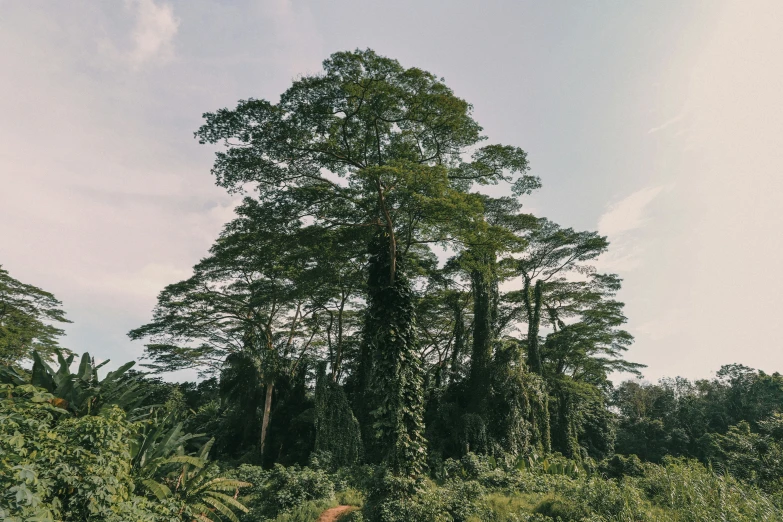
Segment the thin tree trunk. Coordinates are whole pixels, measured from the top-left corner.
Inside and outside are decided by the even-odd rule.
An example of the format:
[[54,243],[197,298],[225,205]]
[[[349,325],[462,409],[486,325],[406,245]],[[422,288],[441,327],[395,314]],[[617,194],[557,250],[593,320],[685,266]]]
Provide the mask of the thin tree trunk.
[[461,304],[459,301],[459,294],[454,294],[452,304],[454,316],[454,329],[453,334],[454,340],[454,344],[451,356],[450,375],[449,382],[453,383],[457,381],[459,370],[459,358],[463,355],[465,340],[465,330],[463,312]]
[[335,363],[332,369],[332,381],[337,382],[339,379],[341,367],[343,346],[344,327],[343,323],[344,309],[347,299],[346,295],[343,293],[341,300],[338,315],[337,343]]
[[379,205],[384,217],[386,223],[385,227],[389,236],[389,265],[390,269],[389,278],[389,285],[393,284],[395,278],[397,257],[396,252],[396,240],[392,218],[385,200],[384,190],[379,177],[376,181],[376,186],[378,194]]
[[527,357],[530,370],[538,375],[542,375],[542,364],[538,339],[538,335],[540,326],[540,312],[542,304],[542,300],[543,284],[541,280],[537,281],[533,290],[532,300],[531,297],[531,282],[529,277],[525,274],[524,285],[524,299],[528,322],[528,352]]
[[266,385],[266,394],[262,425],[260,445],[260,450],[262,458],[264,454],[267,431],[270,420],[273,390],[274,384],[271,382]]

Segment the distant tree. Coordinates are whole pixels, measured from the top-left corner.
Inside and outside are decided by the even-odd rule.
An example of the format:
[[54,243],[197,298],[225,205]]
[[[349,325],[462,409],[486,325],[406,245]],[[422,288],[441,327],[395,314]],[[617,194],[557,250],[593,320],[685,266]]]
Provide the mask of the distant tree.
[[569,375],[575,379],[603,387],[608,385],[608,375],[615,371],[639,374],[644,365],[627,361],[622,357],[633,340],[632,336],[620,327],[627,321],[623,311],[624,304],[613,299],[620,288],[620,279],[614,274],[593,274],[581,281],[571,281],[561,278],[543,284],[542,306],[544,310],[544,318],[552,329],[552,333],[547,335],[541,353],[545,373],[552,375]]
[[52,294],[32,285],[23,283],[15,279],[0,265],[0,363],[7,365],[31,360],[35,350],[45,356],[53,355],[59,346],[58,339],[65,332],[54,324],[70,322],[61,308],[62,303]]
[[563,228],[552,222],[540,217],[536,226],[523,236],[528,244],[521,256],[508,259],[505,264],[512,269],[513,274],[522,278],[522,289],[505,294],[505,300],[518,304],[514,309],[514,313],[508,315],[504,322],[519,318],[527,324],[527,363],[531,371],[540,375],[543,373],[543,361],[541,355],[539,336],[543,310],[544,296],[544,285],[555,278],[570,272],[586,274],[592,272],[592,267],[584,263],[596,258],[608,248],[607,239],[594,232],[577,232],[570,228]]

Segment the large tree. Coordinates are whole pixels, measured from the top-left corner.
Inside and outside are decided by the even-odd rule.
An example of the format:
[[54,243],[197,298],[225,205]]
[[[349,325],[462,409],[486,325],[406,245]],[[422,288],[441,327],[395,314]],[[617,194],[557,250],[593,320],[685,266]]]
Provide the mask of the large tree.
[[[469,279],[473,300],[473,317],[470,383],[471,404],[474,410],[482,410],[487,406],[485,402],[489,392],[490,372],[494,344],[500,334],[501,324],[499,314],[500,291],[499,286],[508,271],[498,264],[499,256],[518,254],[528,245],[524,233],[536,225],[535,217],[521,212],[522,204],[513,197],[493,198],[482,196],[484,211],[475,225],[462,233],[465,249],[457,260]],[[528,176],[516,186],[527,194],[541,185],[538,178]]]
[[[260,200],[270,202],[283,195],[300,201],[304,213],[315,222],[329,228],[364,227],[374,232],[366,247],[369,255],[367,322],[382,320],[385,328],[364,339],[360,380],[374,420],[374,440],[395,441],[385,459],[399,473],[416,473],[423,461],[423,438],[420,432],[420,371],[396,363],[388,366],[391,348],[401,361],[411,360],[416,348],[409,277],[402,272],[415,245],[448,241],[460,226],[482,211],[481,199],[467,191],[473,183],[511,182],[513,173],[524,173],[527,167],[523,150],[495,145],[474,149],[472,162],[463,159],[482,139],[480,126],[471,118],[471,105],[456,96],[439,78],[420,69],[405,67],[370,50],[337,53],[324,62],[324,73],[297,79],[276,104],[263,100],[242,100],[235,109],[205,114],[206,122],[195,135],[203,142],[224,144],[226,148],[218,152],[213,171],[219,185],[237,191],[252,183]],[[399,400],[390,405],[385,394],[369,392],[380,387],[399,388]],[[401,420],[409,413],[409,421]]]
[[59,347],[58,338],[65,332],[55,324],[70,323],[61,307],[61,302],[54,295],[35,286],[21,282],[14,278],[0,265],[0,363],[7,365],[32,359],[34,350],[43,355],[53,355]]

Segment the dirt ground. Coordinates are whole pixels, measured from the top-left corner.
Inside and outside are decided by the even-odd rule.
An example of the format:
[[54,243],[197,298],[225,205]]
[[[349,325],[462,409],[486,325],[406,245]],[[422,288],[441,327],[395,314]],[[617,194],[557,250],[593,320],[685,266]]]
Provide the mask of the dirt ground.
[[333,522],[337,521],[340,517],[348,513],[357,509],[355,506],[347,506],[343,505],[328,509],[322,513],[317,522]]

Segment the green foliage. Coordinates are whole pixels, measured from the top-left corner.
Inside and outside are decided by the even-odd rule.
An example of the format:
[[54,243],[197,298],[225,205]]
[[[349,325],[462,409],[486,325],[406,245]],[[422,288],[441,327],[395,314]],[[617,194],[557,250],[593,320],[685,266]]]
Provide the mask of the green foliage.
[[376,459],[381,458],[395,472],[407,475],[416,475],[423,471],[426,455],[423,418],[423,390],[421,362],[418,356],[414,331],[414,311],[410,284],[401,269],[397,274],[393,282],[389,283],[390,260],[388,250],[383,247],[385,237],[379,233],[374,239],[368,285],[368,302],[364,333],[366,348],[370,356],[369,362],[363,371],[369,372],[369,385],[366,396],[372,424],[370,428],[370,455]]
[[364,495],[359,491],[353,488],[349,487],[337,492],[336,496],[336,500],[338,504],[343,505],[356,506],[361,507],[364,503]]
[[[178,513],[182,516],[205,522],[210,521],[218,522],[225,519],[235,522],[240,522],[234,511],[248,512],[248,508],[236,499],[240,489],[252,484],[220,475],[216,463],[208,461],[207,457],[213,441],[211,440],[201,448],[196,456],[175,454],[158,464],[156,478],[148,478],[140,481],[145,488],[160,501],[166,501],[178,507]],[[161,471],[173,465],[176,468],[159,479]]]
[[[541,375],[544,371],[544,360],[540,349],[539,334],[543,310],[553,308],[545,305],[549,300],[545,286],[556,277],[561,278],[568,272],[589,273],[595,270],[585,263],[596,258],[608,248],[608,243],[605,238],[594,232],[577,232],[570,228],[566,229],[544,218],[540,218],[536,224],[523,236],[528,245],[521,256],[506,259],[503,264],[515,275],[521,276],[523,281],[523,289],[506,293],[505,299],[512,307],[511,318],[519,313],[527,324],[527,364],[533,372]],[[555,317],[555,327],[560,326]]]
[[260,468],[246,465],[242,466],[233,474],[253,481],[253,487],[248,491],[249,495],[246,500],[250,513],[242,520],[273,519],[282,514],[290,513],[306,503],[312,502],[319,506],[328,505],[334,501],[335,495],[335,487],[330,477],[322,470],[311,469],[307,467],[293,466],[287,467],[277,464],[271,470],[265,471]]
[[[0,407],[0,487],[4,492],[0,513],[4,520],[122,521],[127,520],[159,521],[190,520],[237,520],[232,511],[246,509],[225,492],[234,493],[248,483],[219,476],[214,464],[205,460],[211,444],[204,445],[198,455],[185,455],[177,443],[188,439],[176,429],[164,431],[168,437],[151,435],[162,432],[154,428],[142,431],[141,441],[136,439],[140,426],[127,420],[124,412],[116,406],[105,406],[98,415],[74,416],[53,404],[58,400],[52,395],[31,385],[0,385],[3,396]],[[147,497],[138,495],[146,491]]]
[[747,483],[755,485],[770,493],[783,491],[783,415],[775,414],[767,420],[759,421],[759,432],[752,432],[748,422],[742,420],[737,426],[731,426],[726,434],[711,434],[706,438],[708,459],[716,469],[720,469]]
[[549,401],[544,382],[538,375],[525,371],[523,367],[508,359],[516,353],[512,346],[498,351],[493,365],[491,402],[486,414],[494,443],[493,452],[498,453],[509,453],[513,455],[522,455],[534,451],[549,451],[551,447]]
[[378,467],[368,488],[367,498],[363,511],[364,519],[368,522],[406,522],[410,520],[415,520],[425,522],[438,522],[452,520],[445,507],[444,502],[437,489],[423,480],[393,474],[383,467]]
[[[635,476],[627,475],[615,480],[584,470],[574,473],[579,464],[560,457],[550,456],[513,467],[506,461],[472,455],[457,461],[448,461],[444,467],[449,478],[440,486],[426,485],[427,491],[418,493],[418,498],[441,498],[441,512],[449,514],[448,520],[461,520],[458,501],[455,505],[450,499],[453,491],[460,498],[471,498],[466,509],[472,513],[466,520],[479,521],[561,520],[566,521],[648,521],[652,522],[722,520],[742,521],[783,519],[783,513],[770,498],[754,488],[715,473],[695,461],[669,460],[663,466],[644,464],[633,458],[622,459],[622,465]],[[477,491],[477,495],[471,496],[470,491]]]
[[362,455],[362,445],[360,428],[342,388],[326,376],[325,364],[319,365],[315,393],[315,426],[316,430],[315,451],[328,453],[329,459],[328,467],[333,468],[355,465]]
[[57,338],[64,334],[63,330],[54,324],[59,323],[69,323],[59,301],[52,294],[34,286],[15,280],[0,264],[0,364],[8,365],[30,360],[35,350],[49,356],[59,347]]
[[271,519],[265,519],[271,522],[317,522],[323,512],[327,509],[334,506],[334,502],[318,501],[306,501],[282,513]]
[[101,380],[98,375],[98,370],[110,361],[107,360],[97,365],[86,351],[82,356],[77,372],[73,374],[70,369],[74,359],[74,354],[64,356],[60,349],[55,349],[59,365],[56,371],[52,369],[40,353],[33,352],[34,362],[31,375],[31,383],[46,390],[57,398],[57,405],[79,416],[100,413],[104,407],[116,405],[128,412],[140,405],[144,397],[144,392],[139,381],[139,375],[131,376],[127,372],[136,363],[130,362],[124,364],[114,371],[110,372]]
[[[612,395],[612,404],[619,410],[616,449],[619,453],[637,455],[644,461],[661,462],[666,455],[697,458],[703,462],[715,461],[717,465],[737,459],[741,453],[746,451],[750,459],[757,459],[755,464],[748,462],[749,470],[761,471],[764,449],[755,448],[757,442],[764,446],[775,430],[764,432],[764,423],[780,412],[783,401],[783,377],[779,374],[767,374],[737,365],[727,365],[720,370],[716,379],[691,382],[682,378],[662,380],[658,385],[627,381],[616,388]],[[774,456],[769,462],[770,469],[775,469]],[[756,435],[746,437],[741,433],[748,431]],[[735,467],[740,474],[745,464]],[[725,452],[715,445],[724,445]],[[731,426],[737,426],[730,435]],[[726,452],[734,454],[731,458]]]
[[615,436],[614,419],[606,409],[603,397],[599,389],[592,385],[561,376],[550,380],[550,397],[549,406],[551,417],[552,448],[572,459],[594,458],[601,459],[613,453]]
[[153,479],[162,469],[173,463],[169,460],[173,456],[181,456],[186,455],[186,445],[194,439],[198,439],[201,435],[188,433],[184,431],[182,422],[176,422],[174,416],[170,415],[162,418],[153,418],[141,422],[137,438],[132,441],[130,446],[133,471],[138,480]]
[[610,478],[621,478],[625,476],[634,477],[642,476],[644,472],[643,462],[635,455],[625,456],[617,454],[599,464],[599,472]]
[[783,512],[765,495],[752,487],[744,486],[731,477],[715,474],[697,462],[681,460],[667,459],[664,466],[650,466],[646,469],[644,478],[638,479],[639,486],[652,501],[677,513],[677,519],[686,522],[709,520],[753,521],[758,520],[783,520]]
[[130,453],[127,442],[133,435],[133,425],[125,421],[125,414],[116,407],[106,408],[101,416],[71,417],[66,411],[52,405],[54,396],[30,385],[18,386],[0,385],[0,456],[0,489],[3,493],[0,518],[11,521],[44,520],[100,521],[105,520],[170,520],[171,512],[166,505],[153,503],[133,494],[134,484],[131,474]]

